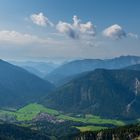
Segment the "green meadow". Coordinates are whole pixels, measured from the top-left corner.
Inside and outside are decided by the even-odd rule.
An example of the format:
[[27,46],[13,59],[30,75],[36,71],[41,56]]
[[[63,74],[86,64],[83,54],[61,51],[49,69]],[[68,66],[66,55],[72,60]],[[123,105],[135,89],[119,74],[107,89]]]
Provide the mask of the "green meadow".
[[30,121],[34,119],[39,113],[47,113],[56,117],[59,119],[67,120],[77,122],[81,122],[87,124],[91,123],[90,124],[92,125],[83,126],[79,127],[75,127],[78,129],[83,132],[86,131],[94,131],[108,128],[106,127],[98,126],[94,126],[94,124],[102,125],[105,124],[111,124],[117,126],[122,126],[126,124],[123,121],[119,120],[108,119],[104,119],[98,116],[96,116],[89,114],[85,115],[85,117],[80,117],[72,116],[65,114],[62,113],[56,110],[45,107],[42,105],[35,103],[27,105],[16,111],[15,112],[11,111],[0,110],[0,116],[6,116],[11,115],[15,117],[17,121]]

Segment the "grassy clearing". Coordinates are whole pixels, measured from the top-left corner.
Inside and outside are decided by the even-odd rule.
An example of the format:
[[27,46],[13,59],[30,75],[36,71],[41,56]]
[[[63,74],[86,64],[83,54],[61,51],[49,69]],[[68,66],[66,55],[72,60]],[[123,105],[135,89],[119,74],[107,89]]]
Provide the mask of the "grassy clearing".
[[65,115],[61,115],[61,114],[57,117],[61,119],[74,121],[79,122],[87,123],[100,124],[112,124],[118,126],[122,126],[126,124],[124,122],[119,120],[105,119],[101,118],[98,116],[91,115],[90,117],[85,116],[87,117],[83,118],[80,118],[72,117]]
[[107,127],[95,126],[82,126],[80,127],[75,127],[78,129],[82,132],[91,131],[95,131],[107,129]]

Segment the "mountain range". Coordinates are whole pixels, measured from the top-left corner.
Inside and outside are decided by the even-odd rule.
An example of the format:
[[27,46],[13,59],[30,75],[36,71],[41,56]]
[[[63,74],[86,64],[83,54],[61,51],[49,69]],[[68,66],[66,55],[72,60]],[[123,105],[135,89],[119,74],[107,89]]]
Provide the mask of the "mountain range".
[[[41,66],[32,67],[32,63],[28,66],[16,66],[0,59],[0,109],[1,119],[10,120],[9,122],[14,122],[18,125],[6,124],[0,121],[0,139],[10,140],[17,139],[21,136],[20,139],[49,139],[53,140],[56,139],[73,140],[71,139],[79,140],[83,139],[87,140],[100,137],[97,136],[101,135],[101,138],[113,139],[115,134],[119,138],[123,137],[124,139],[129,136],[127,132],[131,129],[124,128],[114,129],[103,131],[84,133],[79,132],[83,129],[97,126],[101,123],[101,126],[107,126],[108,123],[114,120],[118,123],[124,124],[128,122],[137,122],[140,116],[140,112],[139,108],[140,104],[140,57],[130,56],[123,56],[118,58],[102,60],[77,60],[63,65],[51,72],[48,76],[52,75],[51,83],[36,75],[40,72],[37,68]],[[134,126],[129,134],[134,138],[139,138],[139,126]],[[36,106],[30,107],[26,110],[19,111],[19,108],[32,103],[40,103],[40,106]],[[51,124],[52,119],[56,117],[60,119],[65,118],[64,124],[60,122],[60,124]],[[44,117],[44,113],[40,113],[43,111],[47,111],[53,114],[52,116],[47,114],[47,121]],[[32,121],[32,127],[26,128],[20,126],[24,125],[29,125]],[[36,123],[34,122],[35,118],[39,118]],[[56,82],[52,82],[53,77]],[[43,117],[43,122],[39,119]],[[42,105],[46,106],[45,110]],[[31,128],[36,129],[36,132]],[[52,83],[55,83],[55,87]],[[21,121],[22,119],[27,121]]]
[[[31,73],[20,67],[11,64],[5,61],[0,60],[0,107],[12,107],[17,108],[26,104],[33,102],[38,102],[48,107],[56,109],[61,111],[68,112],[83,114],[91,113],[92,114],[108,118],[138,118],[140,115],[139,107],[140,103],[140,76],[139,65],[140,57],[128,56],[122,56],[122,57],[106,60],[80,60],[75,61],[62,65],[54,71],[60,70],[61,74],[63,70],[65,70],[63,80],[65,76],[65,81],[61,81],[62,86],[55,88],[52,84],[45,80]],[[105,65],[102,66],[109,68],[107,69],[95,69],[95,62],[99,67],[99,62],[101,62]],[[134,64],[136,65],[126,66],[129,64]],[[56,80],[61,80],[56,76]],[[94,70],[88,71],[93,68]],[[69,67],[69,70],[65,69]],[[82,71],[78,71],[79,68]],[[70,73],[68,72],[73,69]]]
[[140,57],[136,56],[121,56],[116,58],[110,59],[103,59],[105,60],[97,59],[90,59],[78,60],[72,61],[60,66],[45,76],[45,79],[49,81],[57,86],[59,86],[63,84],[72,79],[72,77],[75,77],[75,75],[80,74],[80,73],[94,70],[98,68],[111,69],[120,69],[128,66],[133,65],[140,63]]

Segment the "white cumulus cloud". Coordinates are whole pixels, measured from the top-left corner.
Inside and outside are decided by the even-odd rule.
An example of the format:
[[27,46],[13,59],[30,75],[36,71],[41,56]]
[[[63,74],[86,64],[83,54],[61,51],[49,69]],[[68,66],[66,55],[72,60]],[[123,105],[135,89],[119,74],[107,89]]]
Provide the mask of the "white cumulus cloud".
[[41,26],[45,26],[50,25],[48,26],[53,26],[53,24],[46,16],[45,17],[43,13],[38,13],[40,14],[32,14],[30,17],[30,18],[34,24]]
[[59,21],[59,22],[56,27],[59,32],[64,33],[70,37],[70,38],[77,39],[79,38],[79,34],[78,33],[73,27],[71,24],[65,22]]
[[77,16],[73,16],[73,22],[72,24],[70,23],[59,21],[59,22],[56,27],[56,29],[60,32],[65,34],[71,38],[74,39],[84,38],[91,37],[95,36],[96,32],[95,31],[95,26],[91,23],[93,22],[88,21],[87,23],[81,23],[81,21]]
[[103,35],[106,37],[113,39],[120,39],[124,37],[126,37],[126,33],[120,25],[116,24],[113,25],[107,28],[103,31]]

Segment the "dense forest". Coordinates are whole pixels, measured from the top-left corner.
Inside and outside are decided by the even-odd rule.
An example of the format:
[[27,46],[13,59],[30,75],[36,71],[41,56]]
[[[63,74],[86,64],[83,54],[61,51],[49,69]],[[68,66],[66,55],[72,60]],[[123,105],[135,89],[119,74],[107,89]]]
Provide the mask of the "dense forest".
[[[136,125],[130,125],[126,126],[113,129],[101,130],[102,131],[92,132],[87,132],[81,133],[76,136],[71,137],[70,139],[73,140],[138,140],[140,137],[140,125],[138,124]],[[69,139],[67,138],[66,138],[67,140]]]
[[32,130],[26,127],[23,127],[12,124],[0,124],[0,140],[51,140],[48,136],[38,131]]
[[[44,129],[36,130],[31,129],[24,127],[23,127],[16,125],[11,124],[7,124],[3,123],[5,124],[0,124],[0,140],[138,140],[140,137],[140,125],[138,124],[134,125],[130,125],[116,128],[103,130],[91,132],[83,132],[75,131],[68,129],[67,129],[70,124],[66,124],[58,126],[56,124],[54,128],[51,124],[44,124],[44,125],[40,123],[36,124],[37,126],[41,128],[42,126],[42,125],[47,127],[44,127]],[[55,135],[57,135],[60,137],[55,137]],[[58,127],[60,127],[59,130],[58,132]],[[73,132],[73,133],[70,132],[74,131]],[[68,134],[71,133],[70,135]]]

